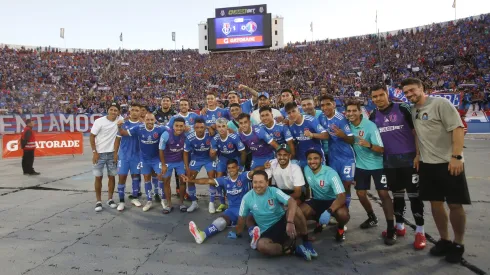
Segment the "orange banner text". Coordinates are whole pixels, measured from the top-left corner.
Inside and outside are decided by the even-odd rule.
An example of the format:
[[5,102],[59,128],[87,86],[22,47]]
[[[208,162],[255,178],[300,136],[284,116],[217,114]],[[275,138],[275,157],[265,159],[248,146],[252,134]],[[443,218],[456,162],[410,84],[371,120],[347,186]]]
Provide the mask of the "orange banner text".
[[[50,156],[83,154],[83,134],[79,132],[60,132],[56,133],[35,133],[36,142],[35,157]],[[2,158],[15,158],[22,157],[23,151],[21,148],[20,142],[21,134],[9,134],[3,136],[2,143],[3,150],[2,151]]]
[[246,37],[241,37],[223,38],[219,38],[216,43],[217,45],[234,44],[247,43],[262,42],[263,37],[261,36],[244,36]]

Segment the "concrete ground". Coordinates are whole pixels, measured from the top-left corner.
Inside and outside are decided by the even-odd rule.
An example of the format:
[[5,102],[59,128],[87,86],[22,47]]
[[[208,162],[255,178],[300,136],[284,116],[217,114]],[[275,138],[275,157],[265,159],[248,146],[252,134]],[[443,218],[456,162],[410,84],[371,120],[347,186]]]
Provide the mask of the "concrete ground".
[[[351,205],[351,220],[348,225],[347,240],[341,244],[334,242],[332,229],[316,235],[315,247],[319,254],[319,258],[309,262],[293,257],[268,258],[251,249],[246,238],[231,240],[226,238],[227,231],[207,240],[203,245],[197,245],[188,230],[188,222],[194,220],[202,229],[219,215],[207,213],[207,188],[198,186],[200,209],[193,213],[182,213],[175,211],[168,215],[161,214],[161,206],[144,213],[140,208],[130,206],[122,213],[105,206],[101,213],[94,213],[95,196],[91,171],[91,156],[87,141],[85,155],[75,156],[38,158],[35,162],[35,169],[43,173],[36,177],[22,175],[20,160],[0,160],[0,274],[61,274],[219,274],[326,274],[475,274],[468,266],[486,273],[490,272],[490,258],[487,253],[490,246],[490,225],[488,221],[490,200],[490,140],[485,136],[468,136],[465,149],[467,176],[473,205],[466,207],[467,217],[466,252],[464,256],[467,263],[451,265],[440,258],[431,257],[428,253],[432,243],[423,251],[415,251],[412,247],[414,232],[409,226],[407,236],[400,238],[395,246],[388,247],[383,244],[380,234],[385,226],[381,207],[376,202],[376,193],[372,192],[374,209],[380,220],[380,227],[362,231],[359,226],[367,216],[356,198]],[[430,207],[426,206],[426,232],[435,239],[439,237],[430,213]],[[413,222],[409,209],[406,219]],[[131,188],[128,180],[127,191]]]

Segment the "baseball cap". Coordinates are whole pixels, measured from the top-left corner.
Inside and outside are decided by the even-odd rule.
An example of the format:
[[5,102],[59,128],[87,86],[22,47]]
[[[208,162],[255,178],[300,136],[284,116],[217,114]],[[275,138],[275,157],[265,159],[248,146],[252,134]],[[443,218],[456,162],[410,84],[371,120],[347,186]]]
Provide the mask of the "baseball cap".
[[108,109],[112,107],[116,107],[120,112],[121,107],[120,106],[117,102],[113,102],[110,104]]
[[265,96],[268,100],[270,97],[268,92],[261,92],[259,93],[258,94],[258,98],[260,98],[261,96]]
[[280,150],[284,150],[288,153],[291,153],[290,147],[286,144],[282,144],[279,146],[280,147],[276,149],[276,152],[279,152]]

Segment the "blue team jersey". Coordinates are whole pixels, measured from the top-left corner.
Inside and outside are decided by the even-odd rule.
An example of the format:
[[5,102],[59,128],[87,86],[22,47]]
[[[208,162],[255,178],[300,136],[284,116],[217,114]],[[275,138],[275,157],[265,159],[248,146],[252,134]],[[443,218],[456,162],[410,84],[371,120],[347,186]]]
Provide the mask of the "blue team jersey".
[[251,132],[248,135],[243,132],[239,133],[241,141],[250,149],[253,157],[263,157],[273,155],[274,149],[270,144],[274,140],[262,127],[252,126]]
[[318,139],[313,139],[309,137],[304,137],[304,132],[307,128],[311,133],[323,133],[327,131],[320,125],[317,119],[313,117],[308,115],[303,115],[303,122],[300,124],[293,123],[290,127],[290,130],[293,137],[297,142],[297,151],[296,155],[298,160],[306,160],[305,152],[310,149],[314,149],[320,152],[323,152],[322,147],[322,142]]
[[190,126],[192,132],[193,128],[196,119],[200,117],[200,116],[195,113],[191,112],[188,112],[187,116],[183,116],[183,115],[179,113],[171,117],[169,122],[168,125],[170,129],[173,129],[173,125],[175,120],[175,118],[181,117],[184,118],[186,127],[187,126]]
[[229,207],[231,209],[239,209],[243,198],[250,188],[250,184],[251,180],[248,176],[248,172],[243,172],[238,175],[237,180],[233,180],[228,176],[216,178],[215,181],[217,183],[216,187],[223,187],[226,191]]
[[[287,113],[288,112],[286,112],[284,107],[283,107],[279,110],[283,117],[286,119],[288,118]],[[304,111],[301,106],[298,106],[298,109],[301,114],[304,114]]]
[[206,131],[203,138],[197,137],[195,131],[187,136],[184,147],[184,151],[191,153],[191,160],[200,161],[207,161],[211,162],[210,153],[211,145],[213,138]]
[[354,151],[351,145],[347,143],[341,138],[337,137],[334,133],[333,129],[334,125],[344,132],[348,136],[353,136],[350,128],[349,123],[343,114],[336,111],[332,118],[328,118],[326,115],[322,114],[319,119],[320,124],[324,127],[329,134],[328,145],[329,161],[342,160],[350,160],[355,159]]
[[262,123],[258,125],[258,126],[262,128],[279,144],[284,144],[293,139],[293,138],[289,129],[289,127],[281,123],[276,123],[275,121],[273,125],[270,129],[265,125]]
[[129,131],[130,136],[138,137],[140,143],[140,147],[141,157],[143,161],[148,160],[159,159],[159,144],[161,135],[166,132],[168,128],[160,126],[155,125],[152,130],[148,130],[144,124],[131,128]]
[[217,119],[223,117],[228,119],[229,118],[229,114],[228,110],[221,108],[217,107],[213,110],[208,109],[206,113],[203,117],[204,117],[206,126],[210,126],[214,124],[215,124]]
[[228,159],[233,159],[240,156],[239,150],[240,151],[246,150],[244,145],[236,134],[228,134],[226,139],[222,140],[219,134],[216,134],[213,139],[211,145],[211,149],[218,152],[220,157],[225,157]]
[[[121,140],[118,153],[118,160],[134,160],[140,158],[140,142],[137,136],[122,136],[118,135],[118,137],[121,137]],[[128,130],[134,127],[141,125],[143,123],[137,122],[131,122],[130,120],[126,120],[122,126],[123,130]]]
[[252,99],[248,99],[250,100],[246,100],[246,101],[241,103],[240,105],[241,105],[242,112],[247,114],[251,114],[253,110],[253,104]]

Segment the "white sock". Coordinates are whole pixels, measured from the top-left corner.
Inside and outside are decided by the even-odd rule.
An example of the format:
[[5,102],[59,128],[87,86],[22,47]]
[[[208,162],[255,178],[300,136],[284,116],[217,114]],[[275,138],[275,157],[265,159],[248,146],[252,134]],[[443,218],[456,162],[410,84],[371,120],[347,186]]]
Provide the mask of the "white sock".
[[422,226],[416,226],[416,233],[420,233],[425,234],[424,229],[424,227]]
[[396,223],[396,229],[401,230],[405,229],[404,228],[404,223]]

